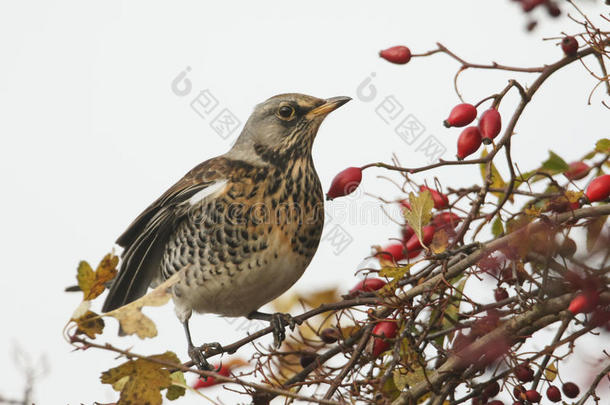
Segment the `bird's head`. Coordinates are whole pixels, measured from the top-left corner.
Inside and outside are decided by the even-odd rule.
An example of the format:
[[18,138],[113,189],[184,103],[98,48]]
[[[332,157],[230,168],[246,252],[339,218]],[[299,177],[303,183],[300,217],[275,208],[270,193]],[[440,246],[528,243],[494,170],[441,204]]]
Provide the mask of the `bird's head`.
[[312,145],[320,125],[328,114],[349,101],[350,97],[335,97],[327,99],[321,99],[306,95],[294,93],[290,94],[281,94],[270,98],[257,106],[246,123],[242,133],[229,153],[237,156],[241,155],[254,154],[258,157],[270,163],[277,163],[302,156],[310,156]]

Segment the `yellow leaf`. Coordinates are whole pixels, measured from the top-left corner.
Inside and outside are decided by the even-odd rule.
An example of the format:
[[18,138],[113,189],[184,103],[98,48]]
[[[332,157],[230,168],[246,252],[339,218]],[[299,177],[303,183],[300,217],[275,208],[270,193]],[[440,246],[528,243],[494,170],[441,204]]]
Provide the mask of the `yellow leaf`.
[[171,297],[171,293],[170,288],[177,283],[183,278],[183,272],[178,272],[146,295],[130,303],[104,314],[106,316],[112,316],[118,320],[124,332],[129,335],[135,334],[142,339],[148,337],[154,337],[157,333],[156,327],[152,320],[141,312],[142,307],[147,306],[161,306],[167,303]]
[[85,261],[81,261],[78,266],[77,273],[77,278],[78,284],[84,295],[84,300],[86,300],[91,288],[95,281],[95,274],[93,270],[89,264]]
[[557,368],[555,363],[551,363],[546,369],[545,372],[545,376],[548,381],[551,382],[556,378],[557,374]]
[[409,194],[409,202],[411,206],[411,210],[404,210],[404,216],[406,221],[413,229],[419,240],[423,240],[422,235],[422,228],[430,222],[432,216],[431,212],[434,204],[431,194],[428,190],[424,190],[417,196],[411,192]]
[[571,204],[572,203],[578,202],[581,197],[582,197],[584,193],[581,191],[565,191],[564,195],[568,200]]
[[430,247],[433,253],[438,254],[443,253],[446,249],[448,245],[448,234],[444,229],[440,229],[434,233],[432,242]]
[[89,264],[85,261],[81,261],[78,266],[77,275],[78,284],[84,295],[84,300],[92,300],[98,296],[104,291],[106,283],[114,278],[117,273],[116,267],[118,263],[118,257],[110,253],[105,256],[99,264],[95,272],[94,272]]
[[84,315],[78,318],[74,318],[71,320],[77,323],[77,329],[76,333],[78,334],[82,333],[89,337],[89,338],[94,339],[96,334],[101,334],[103,330],[104,326],[104,322],[99,315],[91,311],[87,311]]
[[[490,188],[495,188],[502,189],[506,187],[506,182],[502,179],[501,175],[492,161],[491,166],[491,171],[490,175],[491,177],[491,181]],[[488,173],[487,172],[487,163],[481,163],[480,166],[480,170],[483,180],[486,181]],[[493,196],[494,194],[500,201],[503,197],[504,193],[500,192],[492,192]],[[481,158],[486,157],[488,153],[486,149],[483,149],[481,156]],[[512,195],[509,199],[509,201],[513,202]]]
[[[110,384],[114,387],[119,388],[121,392],[117,405],[138,404],[161,405],[162,401],[161,390],[168,388],[173,384],[172,378],[169,370],[174,368],[180,364],[180,362],[175,354],[171,352],[128,361],[101,374],[101,382],[105,384]],[[164,365],[150,360],[164,361],[172,365]]]

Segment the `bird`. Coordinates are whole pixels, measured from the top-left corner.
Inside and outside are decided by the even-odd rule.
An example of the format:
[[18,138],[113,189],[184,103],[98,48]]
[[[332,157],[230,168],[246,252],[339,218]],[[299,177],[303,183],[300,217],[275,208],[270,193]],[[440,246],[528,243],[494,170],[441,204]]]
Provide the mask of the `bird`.
[[193,345],[189,325],[192,313],[210,313],[228,317],[242,317],[268,321],[273,328],[274,343],[277,348],[285,338],[285,327],[295,328],[295,320],[288,314],[258,312],[259,308],[281,295],[301,277],[311,261],[320,242],[324,220],[323,191],[312,159],[312,147],[319,128],[328,114],[352,99],[342,96],[323,99],[296,93],[287,93],[274,96],[256,106],[235,143],[225,154],[207,160],[192,169],[140,214],[117,239],[116,244],[123,248],[119,271],[109,290],[102,309],[105,313],[127,304],[146,294],[149,287],[154,287],[178,272],[182,271],[183,277],[171,290],[176,315],[184,328],[190,358],[202,369],[211,369],[205,358],[202,348]]

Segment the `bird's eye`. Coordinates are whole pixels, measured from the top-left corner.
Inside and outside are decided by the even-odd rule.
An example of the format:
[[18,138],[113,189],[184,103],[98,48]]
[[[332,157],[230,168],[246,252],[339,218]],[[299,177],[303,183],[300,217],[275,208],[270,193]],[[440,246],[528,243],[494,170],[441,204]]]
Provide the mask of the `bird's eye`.
[[295,111],[293,107],[286,105],[284,105],[279,108],[277,113],[278,117],[284,120],[289,120],[293,118]]

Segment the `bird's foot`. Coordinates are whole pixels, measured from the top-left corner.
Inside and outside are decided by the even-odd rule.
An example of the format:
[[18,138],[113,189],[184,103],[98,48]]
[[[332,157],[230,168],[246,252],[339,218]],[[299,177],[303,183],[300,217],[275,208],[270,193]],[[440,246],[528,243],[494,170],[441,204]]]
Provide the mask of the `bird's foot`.
[[270,319],[270,323],[273,329],[274,345],[277,350],[279,348],[286,337],[286,326],[290,327],[293,331],[297,324],[301,324],[301,322],[297,322],[297,320],[287,313],[273,313]]
[[207,350],[206,344],[201,348],[197,347],[193,345],[189,345],[188,352],[189,356],[198,369],[204,371],[214,371],[214,367],[207,361],[205,354]]

